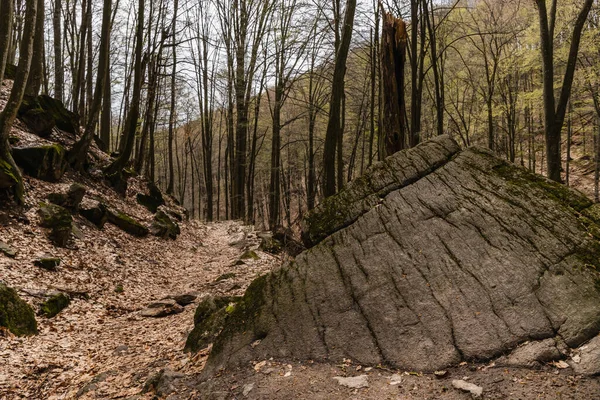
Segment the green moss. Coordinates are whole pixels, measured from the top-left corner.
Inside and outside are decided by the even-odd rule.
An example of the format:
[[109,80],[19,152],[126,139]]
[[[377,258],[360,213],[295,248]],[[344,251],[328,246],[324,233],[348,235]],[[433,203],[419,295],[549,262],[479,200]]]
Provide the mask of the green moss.
[[55,316],[59,313],[70,304],[70,297],[63,293],[60,293],[53,296],[41,305],[40,309],[41,313],[45,315],[46,317],[51,318]]
[[512,185],[512,190],[534,190],[578,212],[585,210],[593,204],[586,196],[557,182],[552,181],[524,169],[505,162],[493,168],[494,172]]
[[1,283],[0,284],[0,326],[4,327],[17,336],[32,335],[37,333],[37,325],[34,313],[31,307],[19,297],[15,290]]
[[259,260],[260,258],[255,251],[250,250],[246,250],[240,257],[240,259],[244,260],[249,259],[255,260]]
[[148,229],[132,217],[120,211],[114,211],[109,209],[108,214],[108,221],[121,229],[126,232],[136,236],[142,237],[148,235]]
[[232,297],[228,296],[220,297],[211,297],[206,298],[199,304],[194,317],[194,329],[190,333],[186,341],[185,350],[194,352],[198,351],[212,343],[222,330],[224,325],[236,308],[236,304],[240,299],[240,297]]
[[124,292],[124,288],[122,284],[118,284],[118,286],[117,284],[114,290],[116,294],[117,293],[119,294]]
[[34,262],[34,266],[35,265],[46,270],[53,271],[55,271],[58,266],[59,266],[61,262],[60,258],[52,257],[42,257]]

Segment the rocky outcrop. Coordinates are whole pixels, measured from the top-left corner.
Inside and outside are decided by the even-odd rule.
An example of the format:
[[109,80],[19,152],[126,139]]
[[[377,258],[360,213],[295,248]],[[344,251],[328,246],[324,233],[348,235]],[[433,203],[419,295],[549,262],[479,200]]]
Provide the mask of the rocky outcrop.
[[20,336],[37,334],[37,325],[34,313],[31,307],[24,301],[20,298],[15,290],[0,282],[0,326],[5,328],[15,335]]
[[58,182],[66,171],[67,165],[64,148],[58,144],[41,145],[22,147],[15,147],[12,149],[13,157],[17,165],[22,168],[27,175],[43,180],[51,182]]
[[398,154],[377,165],[341,193],[327,201],[308,217],[304,233],[305,241],[313,247],[299,255],[293,262],[254,281],[236,306],[214,344],[207,370],[270,357],[341,361],[346,357],[362,365],[387,365],[399,369],[433,371],[467,360],[487,360],[507,353],[526,341],[554,338],[574,349],[600,332],[600,220],[596,207],[583,195],[506,162],[478,147],[461,151],[449,137],[441,137]]
[[19,109],[18,114],[19,118],[35,133],[43,137],[49,136],[55,126],[65,132],[75,135],[79,133],[79,117],[74,113],[66,109],[63,103],[58,100],[46,95],[41,95],[36,97],[29,96],[25,96]]
[[161,192],[155,184],[149,181],[148,188],[149,194],[139,193],[136,195],[136,199],[139,204],[147,208],[151,213],[156,213],[159,207],[165,204],[165,201]]
[[185,351],[197,352],[212,343],[223,328],[228,318],[232,313],[240,297],[227,296],[217,297],[209,296],[202,300],[196,310],[194,317],[194,328],[188,336],[185,346]]

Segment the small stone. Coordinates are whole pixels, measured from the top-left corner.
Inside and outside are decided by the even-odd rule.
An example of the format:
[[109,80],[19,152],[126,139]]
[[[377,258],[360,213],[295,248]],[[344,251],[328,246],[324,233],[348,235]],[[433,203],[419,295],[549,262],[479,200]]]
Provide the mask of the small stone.
[[183,308],[173,299],[164,299],[149,304],[146,309],[142,310],[140,314],[144,317],[149,317],[158,318],[165,317],[169,315],[177,314],[183,312]]
[[247,397],[249,393],[253,390],[255,385],[254,383],[250,383],[243,386],[242,393],[244,397]]
[[338,381],[339,385],[347,387],[353,389],[367,388],[369,387],[367,374],[354,377],[334,377],[334,379]]
[[61,259],[56,257],[48,256],[44,256],[34,261],[34,265],[49,271],[56,271],[57,267],[61,264]]
[[4,254],[6,256],[11,258],[15,258],[17,253],[17,251],[4,242],[0,241],[0,252]]
[[[573,356],[573,363],[570,365],[577,374],[592,376],[600,375],[600,335],[594,338],[584,345],[577,349],[578,353]],[[576,361],[576,356],[579,360],[579,362]]]
[[390,378],[390,384],[391,386],[395,386],[401,384],[402,382],[402,376],[398,374],[393,374]]
[[436,378],[442,378],[448,375],[448,371],[444,370],[440,370],[438,371],[434,371],[434,376],[435,374]]
[[474,398],[478,398],[482,396],[483,392],[483,388],[474,384],[467,382],[463,380],[453,380],[452,382],[452,386],[457,389],[467,392],[470,392]]
[[185,306],[191,304],[196,300],[197,296],[197,295],[192,293],[188,293],[186,294],[181,294],[169,296],[168,298],[171,299],[175,300],[180,306]]
[[240,248],[240,249],[246,246],[247,242],[246,238],[246,234],[244,232],[240,232],[232,235],[229,241],[228,240],[228,245],[232,247]]
[[260,258],[255,251],[249,250],[248,250],[244,252],[240,257],[241,260],[245,260],[250,259],[255,260],[259,260]]

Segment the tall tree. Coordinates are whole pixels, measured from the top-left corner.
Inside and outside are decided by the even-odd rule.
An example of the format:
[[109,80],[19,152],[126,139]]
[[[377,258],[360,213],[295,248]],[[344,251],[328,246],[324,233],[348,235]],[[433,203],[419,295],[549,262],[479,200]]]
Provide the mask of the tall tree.
[[551,0],[549,13],[546,0],[535,0],[538,11],[540,30],[540,38],[543,69],[543,90],[544,118],[548,177],[556,182],[561,182],[561,133],[565,118],[574,78],[582,32],[594,0],[584,0],[573,26],[573,32],[564,76],[562,80],[562,86],[558,103],[555,94],[554,57],[555,30],[558,0]]
[[[0,114],[0,175],[4,175],[3,182],[4,180],[3,189],[15,186],[15,197],[18,203],[23,203],[24,190],[23,179],[20,171],[13,160],[10,149],[9,138],[10,131],[14,122],[25,92],[32,60],[35,31],[36,31],[38,0],[26,0],[26,15],[21,44],[19,52],[19,62],[17,68],[18,72],[16,75],[10,95],[4,109]],[[2,0],[1,6],[3,10],[9,10],[8,2],[13,0]],[[6,24],[10,26],[13,20],[8,20]]]
[[354,21],[356,6],[356,0],[347,0],[341,38],[337,53],[335,60],[332,82],[332,88],[328,123],[326,133],[323,160],[324,177],[323,184],[323,193],[325,197],[333,196],[336,192],[336,172],[335,165],[336,147],[341,128],[341,105],[344,92],[344,82],[346,70],[346,64],[354,25]]
[[3,79],[6,65],[9,56],[11,39],[13,27],[14,3],[12,0],[2,0],[0,3],[0,15],[3,15],[7,22],[0,25],[0,85]]
[[104,0],[103,7],[102,30],[96,83],[93,97],[83,135],[73,146],[68,155],[68,160],[73,167],[78,170],[82,170],[85,162],[88,150],[92,142],[98,121],[102,103],[102,99],[104,92],[104,86],[108,84],[106,80],[109,67],[109,45],[111,33],[112,0]]
[[143,80],[142,63],[142,59],[144,32],[144,22],[145,0],[139,0],[138,5],[135,52],[134,71],[134,80],[132,98],[128,112],[125,121],[122,138],[120,146],[120,155],[106,168],[106,173],[110,175],[117,174],[121,174],[123,169],[130,160],[134,145],[135,136],[137,129],[140,110],[142,82]]
[[170,109],[168,131],[168,166],[169,168],[168,183],[166,191],[169,194],[173,194],[174,186],[174,174],[173,151],[173,145],[177,112],[176,111],[176,92],[177,62],[176,39],[176,27],[178,7],[178,0],[174,0],[173,17],[171,26],[172,50],[171,92],[170,103]]
[[54,97],[61,101],[64,101],[64,68],[63,63],[62,40],[62,27],[61,22],[62,0],[54,0],[53,19],[53,37],[54,59]]
[[44,77],[44,22],[45,18],[44,9],[45,4],[44,0],[38,0],[35,27],[35,32],[32,57],[30,71],[26,88],[26,94],[33,96],[37,96],[41,89]]

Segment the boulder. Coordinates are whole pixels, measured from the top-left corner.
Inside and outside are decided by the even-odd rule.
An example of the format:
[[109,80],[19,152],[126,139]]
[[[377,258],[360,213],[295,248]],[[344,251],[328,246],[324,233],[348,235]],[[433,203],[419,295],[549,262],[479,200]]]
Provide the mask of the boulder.
[[180,232],[180,228],[178,224],[170,218],[168,214],[162,210],[159,209],[156,213],[153,221],[150,228],[150,232],[155,236],[165,238],[176,239]]
[[38,212],[40,219],[40,224],[42,227],[51,229],[50,238],[57,246],[65,247],[71,237],[73,222],[72,216],[69,211],[63,207],[53,204],[41,203]]
[[151,213],[156,213],[159,207],[165,204],[165,201],[161,192],[155,184],[149,181],[148,186],[149,194],[139,193],[135,196],[138,203],[147,208]]
[[527,368],[537,367],[544,363],[548,363],[552,361],[560,360],[563,356],[560,352],[554,339],[545,339],[547,340],[528,342],[517,348],[509,354],[505,361],[506,365],[518,367],[529,367]]
[[108,209],[108,222],[118,227],[122,230],[134,236],[141,237],[147,236],[149,232],[148,228],[143,225],[132,217],[124,213],[117,210]]
[[461,151],[453,139],[443,136],[396,154],[374,167],[343,191],[322,204],[305,220],[304,237],[311,247],[285,266],[255,280],[232,312],[212,348],[206,371],[259,359],[278,358],[340,362],[346,357],[362,365],[384,365],[403,370],[437,371],[464,361],[494,359],[527,341],[557,338],[573,349],[594,337],[600,330],[600,222],[590,200],[579,193],[498,158],[485,149],[472,148]]
[[197,295],[193,293],[186,293],[184,294],[179,294],[168,296],[167,298],[175,300],[179,305],[183,307],[193,303],[196,299]]
[[51,132],[54,125],[63,131],[74,135],[78,135],[80,130],[79,125],[79,119],[78,115],[66,109],[63,103],[58,100],[46,95],[41,95],[36,97],[30,96],[25,96],[18,111],[18,117],[35,133],[41,136],[48,136]]
[[40,313],[44,315],[49,318],[52,318],[57,315],[69,305],[71,301],[70,297],[66,294],[62,293],[58,293],[53,295],[40,306]]
[[584,345],[577,349],[570,363],[569,363],[576,374],[595,376],[600,375],[600,335],[594,338]]
[[75,183],[71,185],[66,193],[50,193],[48,196],[48,201],[54,204],[64,207],[68,209],[76,212],[79,206],[85,195],[87,190],[85,186]]
[[37,325],[33,309],[24,301],[20,298],[15,290],[0,282],[0,327],[6,328],[15,335],[20,336],[37,334]]
[[228,296],[217,297],[209,296],[201,301],[196,310],[194,317],[194,327],[188,336],[184,350],[187,351],[196,352],[204,348],[214,341],[214,340],[221,331],[228,317],[235,309],[235,305],[240,299],[240,297]]
[[102,229],[104,225],[108,220],[108,208],[104,204],[99,201],[95,200],[89,200],[85,199],[79,206],[79,211],[80,215],[95,225],[97,228]]
[[63,147],[59,144],[54,144],[50,145],[36,145],[24,147],[14,147],[12,150],[14,159],[17,165],[22,168],[27,175],[50,182],[58,182],[66,171],[67,166],[67,162],[65,157],[66,153]]

